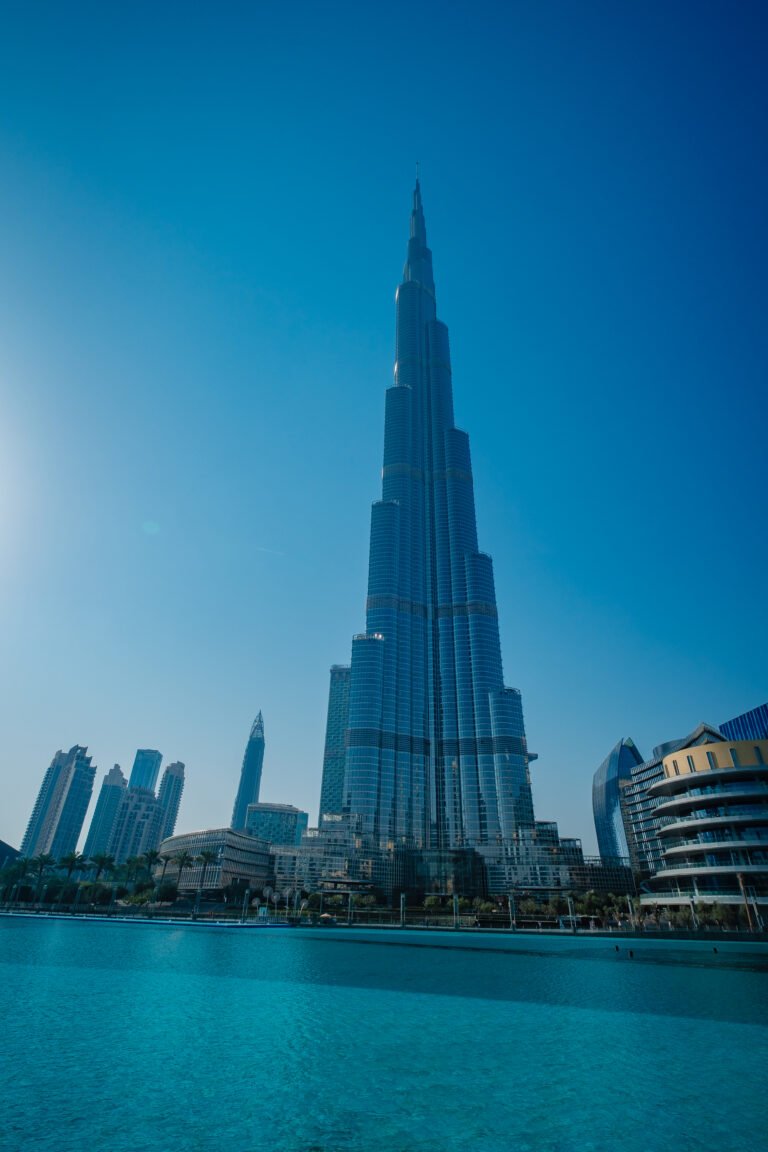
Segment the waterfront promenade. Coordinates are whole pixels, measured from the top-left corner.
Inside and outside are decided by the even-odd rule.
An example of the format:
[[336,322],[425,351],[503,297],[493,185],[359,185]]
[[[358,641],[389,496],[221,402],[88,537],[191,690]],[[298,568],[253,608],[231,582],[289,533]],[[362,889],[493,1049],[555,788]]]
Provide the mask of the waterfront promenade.
[[111,913],[21,910],[0,910],[0,917],[102,924],[113,924],[201,931],[218,929],[251,933],[275,932],[360,943],[464,950],[580,956],[614,955],[621,958],[674,963],[694,962],[725,966],[734,963],[768,969],[768,933],[727,932],[722,930],[676,931],[652,931],[619,927],[610,929],[576,930],[556,927],[488,928],[471,924],[419,923],[416,917],[406,922],[342,922],[295,920],[273,917],[228,917],[129,912],[119,908]]

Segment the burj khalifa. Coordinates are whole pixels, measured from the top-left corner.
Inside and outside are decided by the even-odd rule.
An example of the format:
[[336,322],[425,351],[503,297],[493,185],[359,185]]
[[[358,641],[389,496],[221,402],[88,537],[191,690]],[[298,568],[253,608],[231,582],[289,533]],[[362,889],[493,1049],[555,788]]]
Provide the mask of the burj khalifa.
[[353,637],[351,667],[343,698],[343,748],[339,757],[338,715],[336,745],[324,766],[322,809],[352,814],[369,842],[425,849],[448,849],[510,843],[535,825],[520,691],[504,685],[492,559],[478,548],[472,469],[468,435],[454,424],[451,366],[447,326],[437,317],[435,287],[420,187],[417,178],[403,278],[396,295],[396,359],[393,384],[386,393],[382,497],[372,505],[365,632]]

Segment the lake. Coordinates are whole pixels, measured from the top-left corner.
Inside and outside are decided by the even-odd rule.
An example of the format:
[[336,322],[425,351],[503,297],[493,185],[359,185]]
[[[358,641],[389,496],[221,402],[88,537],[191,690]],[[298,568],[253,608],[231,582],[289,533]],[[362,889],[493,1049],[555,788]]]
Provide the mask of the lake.
[[358,930],[215,927],[4,916],[0,918],[0,1147],[17,1152],[207,1152],[226,1148],[238,1152],[556,1152],[757,1152],[766,1139],[765,1073],[768,1068],[768,971],[765,951],[735,945],[522,936]]

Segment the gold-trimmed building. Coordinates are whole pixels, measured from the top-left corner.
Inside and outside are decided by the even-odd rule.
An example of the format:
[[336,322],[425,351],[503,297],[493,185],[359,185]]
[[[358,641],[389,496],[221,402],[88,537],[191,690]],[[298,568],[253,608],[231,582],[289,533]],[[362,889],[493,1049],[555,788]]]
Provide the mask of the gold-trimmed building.
[[716,731],[702,724],[683,745],[663,757],[663,778],[648,790],[659,801],[654,813],[659,823],[658,836],[663,849],[661,867],[648,879],[642,904],[684,905],[691,903],[745,905],[748,915],[759,927],[759,919],[768,917],[768,739],[726,740]]

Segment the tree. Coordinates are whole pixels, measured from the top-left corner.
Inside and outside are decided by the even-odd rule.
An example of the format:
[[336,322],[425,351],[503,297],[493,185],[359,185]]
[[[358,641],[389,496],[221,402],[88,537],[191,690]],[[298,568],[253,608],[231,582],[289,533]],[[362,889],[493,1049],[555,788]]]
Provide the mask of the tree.
[[131,856],[126,859],[123,868],[123,874],[126,881],[129,885],[136,880],[139,871],[143,869],[143,858],[139,856]]
[[211,864],[217,861],[219,857],[218,852],[210,850],[202,850],[196,859],[202,864],[201,875],[197,894],[201,894],[204,887],[205,879],[207,871]]
[[157,862],[162,860],[162,868],[160,880],[156,884],[157,899],[160,899],[160,892],[164,885],[166,871],[169,864],[174,858],[173,855],[157,853]]
[[32,859],[30,862],[32,866],[32,874],[37,876],[37,881],[34,900],[38,901],[44,876],[56,865],[56,861],[55,857],[47,853],[42,853]]
[[67,880],[70,880],[74,871],[86,868],[86,858],[79,852],[73,851],[60,858],[57,865],[65,870]]
[[146,851],[140,858],[150,880],[153,878],[153,870],[160,860],[161,856],[160,852],[153,849]]
[[13,895],[14,891],[18,891],[27,877],[30,863],[29,860],[23,857],[19,857],[11,863],[5,866],[0,874],[0,882],[3,886],[3,899],[10,899]]
[[102,872],[110,873],[115,870],[115,861],[113,855],[102,853],[92,856],[90,862],[95,865],[97,870],[95,875],[94,882],[97,883]]
[[173,855],[178,870],[177,883],[177,887],[180,892],[181,889],[181,882],[183,870],[191,865],[193,861],[193,856],[188,851],[184,850]]

